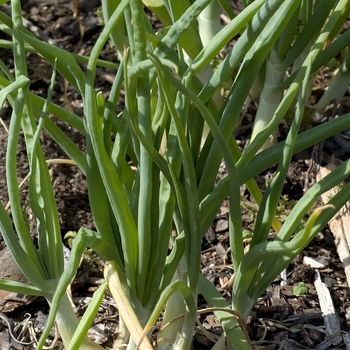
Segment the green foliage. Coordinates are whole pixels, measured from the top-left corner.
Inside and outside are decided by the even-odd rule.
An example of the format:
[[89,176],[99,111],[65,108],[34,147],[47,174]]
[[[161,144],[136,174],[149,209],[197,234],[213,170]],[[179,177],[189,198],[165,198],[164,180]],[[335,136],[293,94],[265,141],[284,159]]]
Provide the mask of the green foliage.
[[104,20],[103,19],[103,13],[102,8],[98,8],[95,12],[95,14],[97,17],[99,21],[99,23],[98,21],[99,25],[104,26],[105,24]]
[[299,284],[293,287],[293,294],[297,296],[301,295],[306,294],[308,293],[308,289],[307,285],[303,282],[299,282]]
[[[294,154],[350,127],[350,114],[346,115],[299,134],[309,97],[311,77],[323,66],[348,47],[348,33],[336,35],[345,19],[350,0],[320,0],[315,8],[313,1],[289,0],[256,0],[246,4],[241,13],[234,16],[225,0],[219,2],[233,20],[202,47],[196,21],[211,0],[177,1],[151,2],[168,27],[160,34],[155,32],[140,0],[102,1],[102,14],[105,24],[88,58],[75,55],[37,39],[23,27],[20,0],[11,0],[12,18],[0,11],[1,30],[12,40],[1,40],[0,45],[14,49],[15,75],[0,63],[0,105],[7,100],[13,109],[6,155],[6,167],[12,218],[0,205],[0,231],[13,257],[30,282],[31,286],[0,280],[0,288],[36,295],[44,295],[51,307],[47,327],[38,344],[40,350],[56,319],[67,349],[102,349],[84,337],[103,297],[105,285],[101,286],[80,324],[71,307],[66,291],[87,248],[93,249],[105,263],[105,279],[120,311],[120,327],[126,326],[132,337],[127,348],[151,349],[150,332],[164,307],[165,319],[183,317],[181,321],[172,324],[167,336],[178,348],[190,350],[196,319],[198,289],[215,311],[230,342],[237,349],[251,349],[245,322],[257,299],[282,270],[305,248],[317,233],[349,199],[349,184],[344,185],[323,207],[311,210],[321,194],[342,183],[350,174],[350,161],[346,161],[307,191],[298,202],[291,201],[281,193]],[[61,239],[51,181],[40,143],[40,134],[44,128],[86,175],[90,204],[97,231],[81,228],[74,238],[68,265],[64,269]],[[226,196],[230,202],[229,229],[231,255],[235,276],[232,291],[232,311],[227,313],[227,303],[211,283],[200,274],[201,242]],[[31,92],[26,59],[26,51],[36,52],[56,70],[83,99],[84,119],[51,102],[55,78],[54,74],[46,102]],[[258,107],[271,118],[259,131],[246,149],[241,153],[233,134],[254,84],[263,87]],[[30,206],[38,220],[38,247],[34,243],[20,201],[17,179],[17,154],[18,134],[24,131],[30,169]],[[253,233],[242,228],[240,187],[245,184],[257,206]],[[97,66],[115,68],[116,76],[107,100],[94,90]],[[82,132],[86,139],[86,151],[82,151],[47,117],[49,112]],[[291,110],[293,114],[286,140],[259,153],[279,124]],[[278,164],[276,174],[262,194],[253,178],[274,164]],[[118,52],[119,64],[98,60],[102,49],[111,39]],[[240,38],[212,73],[209,65],[236,35]],[[115,112],[123,88],[125,93],[125,104],[119,116]],[[228,173],[217,183],[217,173],[223,159]],[[217,91],[228,81],[230,85],[225,98],[217,98]],[[251,236],[249,251],[245,253],[243,239]],[[275,96],[273,109],[267,110],[265,102]],[[274,240],[267,240],[271,227],[277,232]],[[188,40],[188,36],[196,38],[195,46]],[[166,349],[171,346],[163,343],[159,348]]]

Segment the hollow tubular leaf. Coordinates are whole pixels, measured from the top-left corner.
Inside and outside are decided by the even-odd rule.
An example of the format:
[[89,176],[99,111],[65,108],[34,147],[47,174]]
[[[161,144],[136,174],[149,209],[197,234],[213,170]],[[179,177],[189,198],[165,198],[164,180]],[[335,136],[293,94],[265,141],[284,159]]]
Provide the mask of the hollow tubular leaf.
[[[255,41],[253,45],[245,56],[235,80],[221,112],[220,128],[227,143],[231,136],[246,98],[249,93],[250,88],[266,57],[271,50],[279,35],[297,7],[300,1],[290,2],[282,2],[278,8],[273,11],[269,9],[270,1],[265,4],[267,8],[263,7],[255,16],[259,19],[260,12],[264,10],[272,14],[268,24]],[[212,144],[209,152],[206,157],[205,164],[202,171],[198,190],[200,201],[212,190],[216,177],[216,173],[212,172],[213,166],[216,170],[221,160],[220,152],[216,144]]]
[[[137,234],[137,230],[128,202],[124,189],[117,175],[113,164],[104,146],[104,139],[103,132],[99,123],[94,86],[95,75],[97,58],[103,46],[108,39],[110,33],[122,15],[124,10],[129,3],[129,0],[124,0],[119,5],[111,17],[97,41],[94,47],[89,60],[86,82],[84,108],[85,119],[84,119],[87,135],[87,150],[90,162],[88,166],[87,176],[90,196],[94,218],[99,231],[111,237],[114,235],[111,224],[111,213],[113,213],[118,223],[120,231],[124,254],[123,258],[126,272],[131,288],[135,293],[136,279],[137,253],[138,249]],[[105,193],[101,192],[101,189],[105,189]],[[95,186],[97,181],[100,186]]]
[[[320,216],[323,211],[329,211],[335,207],[331,205],[327,205],[316,209],[310,217],[304,229],[295,236],[291,241],[287,242],[274,241],[272,242],[264,242],[257,245],[246,254],[239,269],[235,273],[235,280],[233,288],[233,309],[238,311],[242,314],[244,318],[247,318],[258,297],[261,292],[260,288],[255,290],[250,288],[252,281],[254,284],[254,275],[259,264],[269,257],[274,256],[274,261],[278,261],[278,267],[282,270],[285,264],[285,260],[291,261],[311,240],[315,233],[313,229],[316,221]],[[272,283],[268,281],[261,276],[261,281],[268,283]],[[334,210],[330,211],[335,215],[334,214]]]
[[90,327],[91,326],[101,304],[105,291],[107,287],[107,283],[105,281],[97,290],[94,294],[91,301],[82,318],[79,323],[79,325],[75,331],[67,350],[79,350]]

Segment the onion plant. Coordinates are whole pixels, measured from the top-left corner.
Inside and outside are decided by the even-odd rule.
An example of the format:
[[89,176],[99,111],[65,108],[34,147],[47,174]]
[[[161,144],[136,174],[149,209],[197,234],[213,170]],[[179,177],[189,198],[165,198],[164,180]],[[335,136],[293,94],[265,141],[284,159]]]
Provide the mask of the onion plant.
[[[158,347],[164,349],[175,347],[190,350],[197,314],[197,298],[199,290],[215,312],[230,343],[237,349],[251,349],[245,323],[257,299],[282,270],[305,248],[316,234],[349,199],[349,184],[345,185],[329,202],[315,210],[302,226],[302,220],[321,194],[342,182],[350,173],[350,164],[348,160],[305,193],[281,226],[274,217],[292,155],[350,127],[350,115],[345,115],[300,134],[299,130],[309,95],[311,77],[324,65],[348,46],[349,32],[336,36],[350,4],[350,0],[318,1],[312,15],[303,17],[305,35],[295,36],[298,20],[313,1],[289,0],[254,0],[235,16],[223,0],[219,3],[232,20],[208,42],[201,41],[196,19],[209,6],[217,7],[214,0],[145,2],[165,26],[159,33],[155,32],[140,0],[101,1],[105,25],[88,58],[81,57],[39,40],[22,26],[20,0],[11,0],[12,18],[0,12],[1,30],[12,38],[0,41],[2,47],[13,48],[15,75],[1,61],[0,88],[1,105],[7,100],[12,109],[6,157],[7,180],[12,216],[0,205],[0,229],[4,240],[15,260],[31,284],[0,280],[0,289],[45,296],[50,305],[48,324],[36,347],[41,350],[55,320],[67,349],[101,349],[86,336],[107,287],[115,300],[120,315],[118,344],[127,344],[128,349],[152,349],[152,329],[160,314],[164,323],[177,319],[158,335]],[[63,263],[62,243],[51,181],[39,139],[43,127],[86,176],[89,198],[96,231],[80,228],[75,237],[67,267]],[[231,254],[235,277],[232,292],[232,306],[228,304],[212,284],[200,274],[201,242],[226,196],[230,201],[229,230]],[[79,323],[70,304],[66,290],[77,270],[86,247],[92,248],[105,263],[105,282],[96,292],[92,302]],[[271,118],[242,153],[232,135],[256,79],[278,93],[273,111],[262,107]],[[30,232],[19,197],[16,153],[20,129],[24,133],[30,170],[30,206],[37,221],[36,232]],[[46,101],[31,93],[26,60],[26,51],[36,52],[55,68]],[[50,101],[56,71],[81,95],[84,108],[82,118]],[[240,206],[240,187],[245,184],[260,207],[249,251],[245,253]],[[97,65],[116,69],[115,79],[107,99],[94,89]],[[289,110],[293,110],[294,117],[285,141],[258,153]],[[86,151],[82,152],[47,116],[48,112],[77,129],[86,137]],[[210,77],[203,81],[201,73],[237,34],[240,38]],[[278,162],[277,174],[263,194],[255,184],[254,177]],[[110,39],[116,47],[116,62],[99,61],[99,54]],[[214,96],[227,78],[232,78],[232,84],[220,105]],[[125,104],[120,114],[115,113],[122,87],[125,91]],[[216,184],[217,173],[222,160],[226,163],[227,174]],[[281,73],[276,79],[267,67],[277,61]],[[272,227],[278,233],[273,241],[266,240]],[[202,141],[204,125],[208,125],[209,135]],[[269,93],[263,90],[260,104],[264,104]],[[315,13],[323,18],[319,25]],[[305,28],[313,28],[309,36]],[[87,62],[85,71],[80,65]]]
[[[303,1],[300,6],[300,9],[294,13],[284,28],[274,46],[267,57],[263,66],[257,77],[257,84],[261,93],[259,96],[259,103],[251,138],[254,139],[259,132],[264,129],[270,121],[281,101],[288,83],[283,84],[289,74],[298,70],[313,46],[317,37],[324,26],[330,15],[334,11],[337,0],[331,1],[315,1],[317,2]],[[317,109],[322,111],[332,100],[339,100],[347,90],[349,83],[348,71],[346,67],[346,56],[341,67],[330,84],[321,100],[318,104]],[[349,13],[348,5],[343,9],[328,38],[328,42],[332,41],[334,36],[338,35],[339,30]],[[266,143],[262,144],[262,149],[277,143],[278,132],[275,128]],[[295,112],[296,105],[290,105],[291,113]],[[325,42],[324,52],[328,51],[327,42]],[[310,81],[310,94],[312,85]],[[292,81],[293,80],[289,80],[289,85]]]

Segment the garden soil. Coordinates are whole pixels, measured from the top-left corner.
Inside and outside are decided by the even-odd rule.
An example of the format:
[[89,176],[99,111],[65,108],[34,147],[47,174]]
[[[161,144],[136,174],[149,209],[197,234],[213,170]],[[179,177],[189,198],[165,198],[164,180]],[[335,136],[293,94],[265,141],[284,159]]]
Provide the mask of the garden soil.
[[[255,348],[264,349],[345,349],[345,340],[337,334],[328,334],[326,320],[322,311],[319,292],[315,285],[315,274],[317,270],[334,306],[334,315],[343,333],[350,331],[350,294],[343,265],[338,256],[332,231],[326,227],[314,240],[289,266],[284,277],[277,278],[258,301],[248,321],[248,327],[250,338]],[[30,0],[23,2],[23,14],[27,28],[41,38],[69,51],[88,56],[101,30],[96,12],[100,5],[100,0],[81,0],[77,9],[71,0]],[[315,181],[320,167],[339,162],[348,157],[347,135],[339,135],[295,156],[289,170],[277,216],[282,222],[294,204]],[[53,183],[63,238],[68,231],[78,231],[80,227],[94,228],[84,176],[76,166],[53,162],[49,167]],[[44,299],[0,291],[0,350],[17,349],[33,349],[33,345],[21,345],[11,338],[9,327],[13,330],[14,336],[18,336],[21,330],[27,331],[31,328],[38,337],[45,324],[49,308]],[[225,201],[212,225],[203,239],[201,268],[203,273],[218,289],[230,303],[233,274],[229,251],[228,228],[228,202]],[[91,252],[87,252],[72,287],[72,299],[75,305],[77,314],[81,316],[102,280],[103,263]],[[106,294],[89,336],[107,349],[112,348],[118,329],[118,311],[111,297]],[[211,349],[222,332],[220,325],[212,313],[200,315],[194,336],[193,349]],[[27,59],[32,91],[45,98],[51,77],[51,67],[35,54],[28,53]],[[0,111],[4,126],[0,126],[0,200],[4,206],[8,200],[5,169],[5,158],[7,135],[5,127],[9,125],[11,110],[5,107]],[[82,116],[82,102],[80,96],[69,87],[65,96],[64,81],[58,76],[53,97],[55,103],[71,108],[77,114]],[[25,278],[15,265],[0,236],[0,278],[27,282]],[[350,112],[350,97],[346,96],[339,104],[330,106],[324,116],[305,121],[304,129],[309,128],[325,120]],[[242,117],[241,125],[236,131],[236,138],[243,150],[248,141],[255,110],[253,102]],[[248,232],[253,229],[256,205],[242,186],[242,214],[244,227]],[[40,140],[47,160],[66,159],[65,155],[44,131]],[[99,68],[96,88],[107,98],[115,72]],[[22,141],[18,148],[18,182],[24,180],[29,173],[25,147]],[[86,145],[82,134],[57,120],[60,128],[83,150]],[[256,179],[262,191],[275,174],[276,167],[271,167]],[[51,348],[57,350],[64,348],[54,328],[50,334]],[[11,51],[0,49],[0,57],[12,70],[13,60]],[[322,95],[325,86],[324,77],[317,77],[314,99]],[[114,49],[107,45],[101,55],[102,59],[115,61]],[[28,200],[28,189],[26,181],[21,190],[21,197],[24,209]],[[303,262],[306,256],[322,262],[318,268],[311,267]],[[288,123],[280,126],[280,140],[284,137],[288,129]],[[25,208],[33,232],[35,232],[35,223],[29,210]],[[295,295],[295,286],[307,287],[301,295]],[[199,310],[207,307],[205,300],[199,295]],[[219,180],[225,173],[225,167],[223,163],[217,176]],[[0,8],[9,14],[9,7],[5,4]],[[65,239],[65,250],[69,256],[69,244]],[[82,37],[80,23],[84,23],[84,32]],[[233,1],[234,8],[240,5]],[[123,105],[122,95],[119,106]]]

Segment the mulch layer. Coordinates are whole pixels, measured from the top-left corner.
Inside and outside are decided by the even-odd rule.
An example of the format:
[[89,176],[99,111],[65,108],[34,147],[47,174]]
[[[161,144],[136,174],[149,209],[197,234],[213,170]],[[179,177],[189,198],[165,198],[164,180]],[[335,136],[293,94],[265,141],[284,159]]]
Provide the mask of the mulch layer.
[[[350,295],[343,263],[339,259],[333,234],[328,227],[319,233],[309,247],[292,262],[282,277],[278,277],[258,301],[248,321],[249,336],[256,349],[284,349],[288,350],[315,349],[350,349],[347,343],[347,333],[350,329]],[[60,1],[30,0],[23,3],[23,14],[26,26],[39,37],[69,51],[88,56],[101,30],[96,12],[100,6],[100,0],[81,0],[77,11],[72,0]],[[16,342],[13,338],[20,338],[23,330],[23,341],[28,343],[30,331],[39,336],[45,324],[49,308],[44,299],[0,291],[0,350],[17,349],[34,349],[34,345],[26,345]],[[53,182],[63,237],[68,231],[78,231],[80,227],[94,228],[84,175],[73,165],[52,163],[49,167]],[[348,158],[349,152],[339,141],[339,135],[299,154],[294,157],[284,188],[284,196],[279,208],[280,219],[290,211],[293,205],[315,181],[319,168],[331,162]],[[203,239],[201,267],[203,273],[230,302],[233,273],[229,250],[228,225],[228,202],[224,201],[215,221]],[[77,314],[81,316],[91,300],[91,296],[102,280],[102,264],[93,252],[87,252],[72,287],[72,294]],[[112,348],[118,329],[118,311],[112,298],[106,295],[89,335],[93,339],[107,349]],[[194,335],[193,349],[210,349],[223,331],[212,313],[199,316],[199,324]],[[35,54],[27,54],[32,91],[45,97],[51,76],[51,67]],[[26,282],[25,278],[13,261],[0,237],[0,278]],[[4,127],[0,127],[0,199],[4,206],[8,201],[5,166],[7,134]],[[242,215],[245,229],[250,232],[253,228],[256,206],[242,186]],[[242,148],[247,144],[255,109],[253,105],[243,118],[241,127],[235,134]],[[41,143],[47,159],[65,159],[66,155],[60,150],[45,131],[41,137]],[[96,89],[102,91],[106,98],[114,78],[114,72],[107,69],[99,69]],[[25,146],[23,142],[18,147],[18,180],[22,181],[29,174]],[[321,286],[328,291],[334,308],[329,319],[322,306],[317,276],[322,280]],[[58,120],[58,126],[84,151],[85,143],[83,135]],[[329,118],[350,112],[350,96],[337,105],[330,107],[324,118]],[[67,98],[71,107],[78,115],[82,115],[82,101],[75,91],[68,89]],[[64,82],[58,76],[53,100],[64,107]],[[272,167],[258,177],[257,181],[263,191],[267,182],[275,175],[276,167]],[[53,328],[47,347],[57,350],[63,349],[62,343]],[[0,50],[0,58],[13,69],[12,51]],[[100,58],[115,60],[114,50],[107,45]],[[8,107],[1,110],[1,117],[5,125],[9,125],[11,111]],[[28,188],[25,182],[21,191],[21,198],[24,206],[28,199]],[[330,332],[329,324],[338,323],[340,331]],[[199,310],[207,307],[205,300],[199,295]],[[34,233],[36,223],[28,210],[28,217]],[[321,263],[316,267],[310,267],[304,258]],[[6,3],[0,8],[9,14],[10,8]],[[79,20],[84,23],[85,30],[82,38]],[[218,179],[226,172],[223,164],[218,175]],[[297,296],[295,287],[302,288],[302,293]],[[283,139],[285,126],[281,126],[280,134]],[[65,248],[69,255],[68,244]]]

